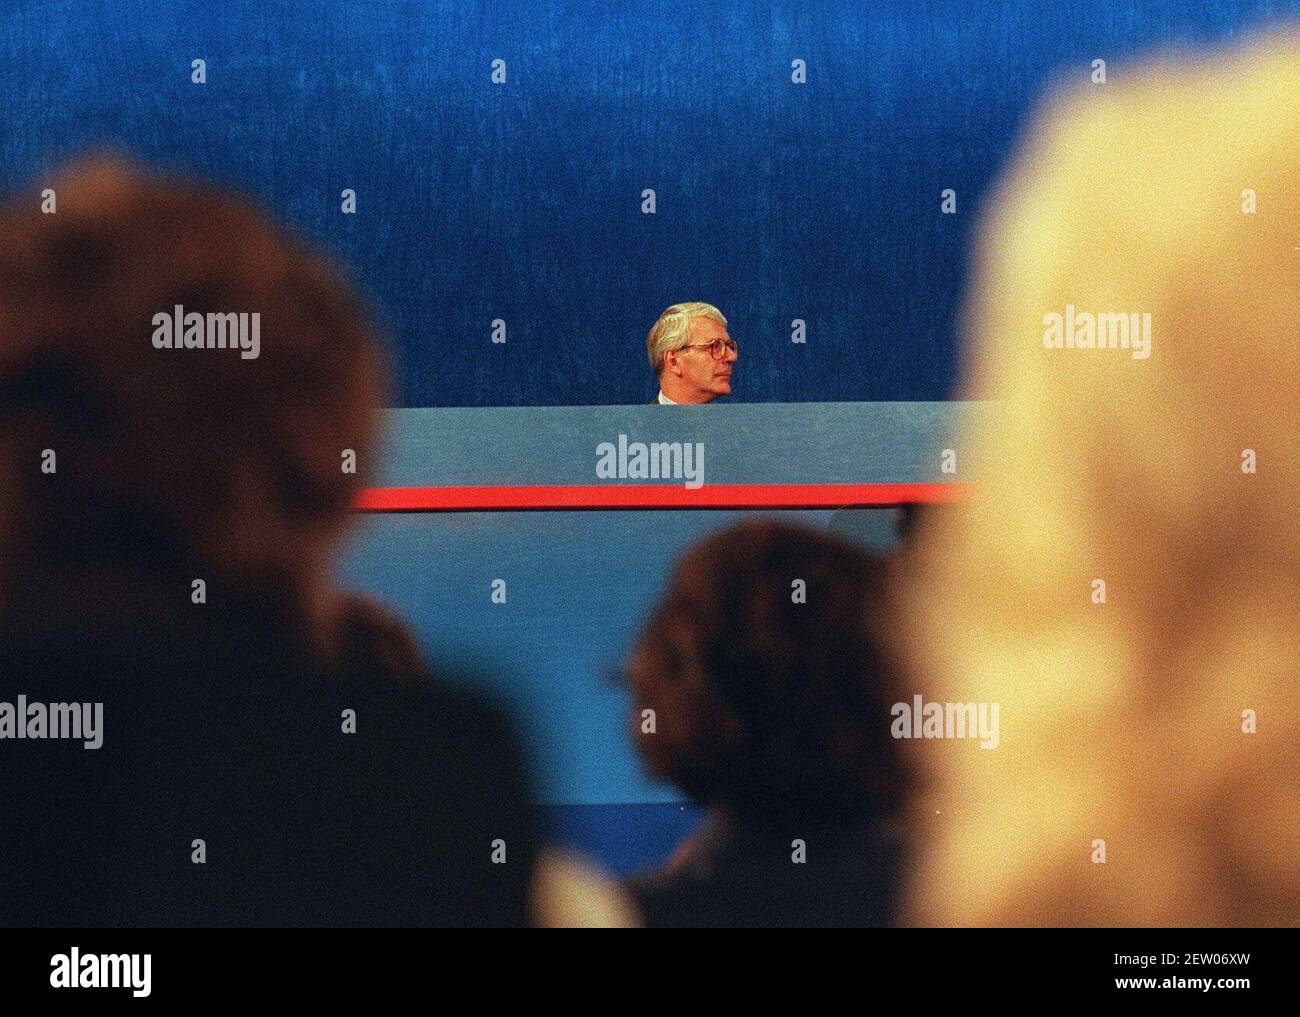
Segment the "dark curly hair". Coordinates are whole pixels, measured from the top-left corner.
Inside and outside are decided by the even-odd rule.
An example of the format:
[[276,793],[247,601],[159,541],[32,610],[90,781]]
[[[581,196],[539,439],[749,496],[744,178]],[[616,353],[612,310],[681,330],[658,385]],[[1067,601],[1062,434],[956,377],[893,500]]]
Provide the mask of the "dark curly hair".
[[[700,803],[723,806],[750,825],[775,826],[791,822],[838,828],[899,813],[912,786],[909,769],[890,732],[890,704],[895,700],[894,672],[880,640],[888,564],[852,544],[823,532],[761,519],[731,527],[689,550],[677,565],[666,594],[648,622],[630,661],[628,676],[638,710],[633,724],[641,754],[651,772],[671,781]],[[643,710],[654,710],[654,733],[644,732]],[[807,602],[799,602],[797,581],[803,582]]]

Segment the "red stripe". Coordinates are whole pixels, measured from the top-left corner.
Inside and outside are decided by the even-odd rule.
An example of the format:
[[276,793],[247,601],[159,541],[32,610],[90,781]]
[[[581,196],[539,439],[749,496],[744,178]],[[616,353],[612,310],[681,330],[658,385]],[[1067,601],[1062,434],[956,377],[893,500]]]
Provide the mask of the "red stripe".
[[624,485],[558,485],[373,488],[360,491],[353,508],[362,512],[431,512],[643,509],[839,508],[850,506],[889,506],[912,502],[933,503],[956,501],[968,496],[969,486],[964,484],[921,483],[917,484],[749,484],[707,485],[696,489],[664,484]]

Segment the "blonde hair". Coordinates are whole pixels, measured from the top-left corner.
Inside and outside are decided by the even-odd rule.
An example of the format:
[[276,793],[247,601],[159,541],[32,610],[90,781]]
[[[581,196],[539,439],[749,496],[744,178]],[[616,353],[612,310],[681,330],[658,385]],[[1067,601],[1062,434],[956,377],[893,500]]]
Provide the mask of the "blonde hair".
[[[1300,294],[1300,118],[1300,35],[1207,64],[1150,66],[1101,92],[1052,102],[984,222],[966,325],[969,363],[965,397],[1002,399],[989,423],[954,446],[977,480],[977,500],[921,524],[913,573],[901,591],[907,617],[905,647],[917,688],[934,701],[1000,703],[1001,744],[988,752],[967,741],[915,743],[936,792],[926,811],[926,845],[910,883],[910,921],[923,924],[1290,925],[1300,919],[1300,711],[1296,704],[1300,530],[1296,520],[1294,402],[1300,379],[1294,347]],[[1122,349],[1047,349],[1044,316],[1070,305],[1091,312],[1150,312],[1153,326],[1149,360]],[[1247,710],[1257,717],[1258,733],[1246,733]],[[1245,470],[1252,449],[1258,472]]]
[[689,328],[691,319],[698,317],[712,318],[726,325],[727,320],[717,308],[710,304],[702,302],[685,302],[672,305],[663,311],[648,333],[647,348],[650,364],[657,377],[662,370],[665,354],[670,351],[682,348],[689,341]]

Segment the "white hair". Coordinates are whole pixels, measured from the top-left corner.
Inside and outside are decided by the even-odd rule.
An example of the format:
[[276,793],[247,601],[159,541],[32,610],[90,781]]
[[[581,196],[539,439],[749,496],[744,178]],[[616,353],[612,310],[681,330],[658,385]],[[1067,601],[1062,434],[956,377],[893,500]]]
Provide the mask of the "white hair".
[[726,325],[728,321],[717,308],[710,304],[702,302],[685,302],[672,305],[665,309],[650,330],[647,337],[647,348],[650,364],[657,377],[662,370],[665,354],[670,351],[682,348],[689,341],[689,327],[691,319],[698,317],[712,318]]

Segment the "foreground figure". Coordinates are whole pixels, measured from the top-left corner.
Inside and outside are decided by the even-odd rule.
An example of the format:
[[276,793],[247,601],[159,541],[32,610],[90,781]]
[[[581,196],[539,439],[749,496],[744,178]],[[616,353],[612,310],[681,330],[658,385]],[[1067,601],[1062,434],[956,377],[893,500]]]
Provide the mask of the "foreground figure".
[[[1137,69],[1104,93],[1060,100],[1037,127],[985,225],[969,314],[967,398],[1003,400],[990,428],[959,438],[979,476],[979,497],[920,522],[909,570],[905,635],[917,687],[938,701],[1000,703],[1003,740],[994,752],[959,743],[916,743],[934,790],[934,827],[910,886],[911,921],[963,925],[1293,925],[1300,921],[1300,715],[1295,666],[1300,657],[1300,533],[1296,513],[1296,324],[1300,293],[1300,37],[1208,62]],[[1150,317],[1149,343],[1063,346],[1045,327],[1070,306]]]
[[[0,722],[0,854],[6,871],[0,925],[80,926],[522,924],[534,850],[522,776],[510,736],[493,712],[429,679],[404,628],[378,608],[333,592],[325,578],[360,475],[369,460],[382,375],[376,340],[360,307],[330,269],[237,200],[197,186],[157,181],[128,166],[96,162],[57,180],[58,213],[42,216],[29,199],[4,213],[0,232],[0,578],[0,699],[15,707]],[[260,314],[258,356],[200,341],[164,349],[151,341],[155,316],[179,306],[196,315]]]
[[629,664],[637,745],[649,769],[710,809],[703,831],[681,848],[666,870],[637,879],[632,886],[648,924],[665,926],[853,926],[891,924],[903,842],[893,821],[911,791],[897,743],[889,735],[890,671],[878,648],[885,564],[844,541],[813,531],[761,520],[734,527],[684,555]]

